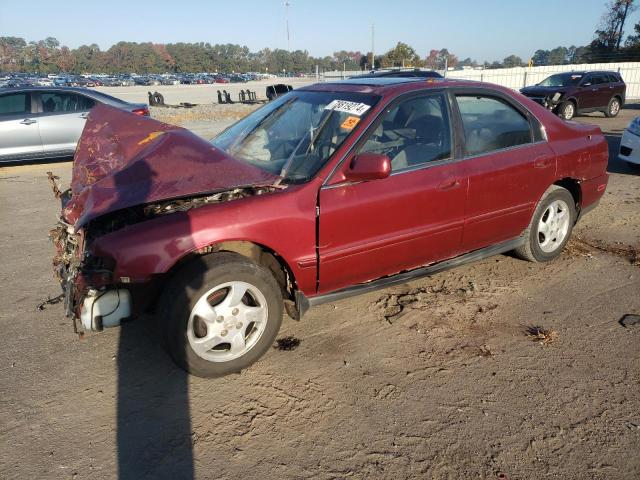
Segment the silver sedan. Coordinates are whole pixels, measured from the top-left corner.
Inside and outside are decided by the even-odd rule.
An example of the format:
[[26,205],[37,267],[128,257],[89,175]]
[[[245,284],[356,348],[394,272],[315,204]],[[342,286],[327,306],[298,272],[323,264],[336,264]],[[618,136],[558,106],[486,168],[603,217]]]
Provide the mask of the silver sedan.
[[129,103],[106,94],[82,88],[52,87],[26,87],[16,88],[0,89],[0,162],[10,162],[72,156],[84,126],[89,110],[98,103],[103,103],[141,115],[150,115],[146,104]]

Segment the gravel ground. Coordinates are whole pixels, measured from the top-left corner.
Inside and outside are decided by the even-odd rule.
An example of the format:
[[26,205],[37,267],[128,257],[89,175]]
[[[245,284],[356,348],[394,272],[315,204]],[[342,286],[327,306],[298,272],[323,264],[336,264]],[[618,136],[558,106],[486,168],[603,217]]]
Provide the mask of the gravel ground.
[[[640,479],[640,326],[623,327],[618,322],[625,313],[640,313],[640,271],[629,247],[640,247],[640,176],[613,156],[609,166],[610,185],[600,207],[585,217],[566,253],[555,262],[539,266],[502,255],[398,287],[315,308],[300,322],[285,320],[280,338],[291,336],[301,343],[292,350],[275,349],[242,374],[211,380],[186,377],[159,348],[153,316],[78,341],[59,303],[35,309],[40,302],[59,293],[50,269],[52,250],[46,235],[58,211],[44,174],[49,169],[69,181],[69,162],[0,168],[0,222],[2,241],[0,335],[4,340],[0,355],[0,478],[111,479],[307,478],[568,479]],[[601,125],[615,153],[621,131],[637,111],[626,108],[616,120],[595,114],[578,120]],[[528,326],[544,330],[537,339],[526,333]],[[207,122],[199,117],[184,122]]]

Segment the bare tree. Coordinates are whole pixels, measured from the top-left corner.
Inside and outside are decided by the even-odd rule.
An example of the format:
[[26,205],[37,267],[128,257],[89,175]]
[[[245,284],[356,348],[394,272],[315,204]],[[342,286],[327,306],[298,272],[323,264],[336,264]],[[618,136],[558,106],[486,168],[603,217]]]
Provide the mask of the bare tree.
[[612,0],[606,4],[607,10],[601,18],[599,28],[595,31],[596,37],[592,43],[593,47],[611,52],[615,51],[619,51],[624,33],[624,26],[629,15],[637,9],[637,5],[635,4],[635,0]]

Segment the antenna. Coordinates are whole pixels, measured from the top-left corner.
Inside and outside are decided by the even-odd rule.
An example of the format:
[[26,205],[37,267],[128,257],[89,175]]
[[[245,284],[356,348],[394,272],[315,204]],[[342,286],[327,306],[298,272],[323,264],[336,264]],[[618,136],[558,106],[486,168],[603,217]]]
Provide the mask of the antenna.
[[289,1],[285,1],[286,17],[286,22],[287,42],[287,49],[289,52],[291,51],[290,46],[290,42],[289,21],[289,9],[290,3]]
[[374,40],[374,25],[372,22],[371,29],[371,50],[372,54],[371,63],[371,69],[375,71],[375,59]]

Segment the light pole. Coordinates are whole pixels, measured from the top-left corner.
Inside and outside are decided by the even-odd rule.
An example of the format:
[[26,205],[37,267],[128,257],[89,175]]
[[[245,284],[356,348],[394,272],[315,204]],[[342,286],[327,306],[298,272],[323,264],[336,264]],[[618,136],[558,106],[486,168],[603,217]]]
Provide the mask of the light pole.
[[290,53],[290,42],[289,21],[289,9],[290,3],[287,1],[285,1],[286,18],[286,22],[287,42],[287,49]]

